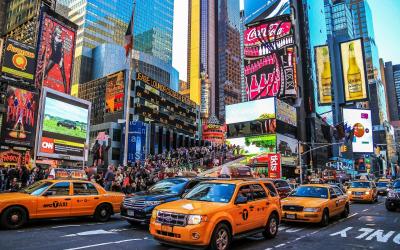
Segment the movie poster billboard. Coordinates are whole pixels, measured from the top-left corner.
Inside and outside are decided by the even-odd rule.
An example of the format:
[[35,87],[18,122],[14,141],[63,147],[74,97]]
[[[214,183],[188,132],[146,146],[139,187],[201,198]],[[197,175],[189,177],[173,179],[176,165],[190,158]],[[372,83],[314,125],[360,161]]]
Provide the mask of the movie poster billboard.
[[42,12],[40,24],[40,30],[38,44],[37,64],[35,82],[37,87],[48,87],[57,91],[69,94],[71,90],[74,53],[76,36],[76,28],[71,25],[67,24],[68,21],[56,18],[46,12]]
[[85,145],[88,145],[90,113],[91,107],[91,103],[87,101],[58,92],[48,88],[45,88],[42,95],[42,110],[41,125],[39,135],[37,155],[50,158],[65,159],[81,161],[84,160],[85,152]]
[[106,104],[106,108],[105,112],[108,113],[113,113],[118,111],[122,111],[124,107],[124,87],[125,85],[124,72],[122,71],[107,76],[106,85],[106,91],[105,96]]
[[297,127],[297,113],[296,108],[278,99],[276,99],[276,117],[277,119],[293,126]]
[[322,46],[314,47],[315,53],[315,62],[316,70],[318,85],[318,100],[320,105],[330,105],[332,102],[332,80],[331,67],[329,51],[329,47],[326,45]]
[[290,0],[244,0],[245,25],[251,22],[262,21],[260,20],[269,19],[274,17],[292,13],[291,12],[290,7]]
[[346,127],[350,127],[354,132],[353,138],[352,145],[353,152],[358,153],[374,153],[372,123],[371,110],[353,109],[349,109],[345,108],[343,111],[343,119]]
[[280,16],[280,17],[250,26],[244,31],[244,69],[247,97],[249,101],[269,97],[291,97],[295,98],[297,95],[296,64],[295,59],[296,59],[293,27],[289,16]]
[[11,77],[18,78],[30,83],[33,83],[34,79],[34,74],[36,63],[36,57],[35,48],[31,46],[25,44],[11,39],[7,39],[4,50],[2,66],[1,69],[3,74]]
[[295,166],[297,165],[298,157],[298,140],[281,134],[277,134],[277,152],[280,153],[281,157],[282,164],[288,166]]
[[6,98],[7,110],[3,121],[1,141],[6,144],[18,145],[19,146],[33,147],[35,139],[36,129],[36,116],[38,108],[38,102],[36,93],[9,85],[7,88]]
[[139,160],[143,162],[145,159],[146,137],[146,127],[144,123],[140,121],[130,121],[129,123],[128,144],[128,152],[127,159],[128,163],[133,163]]
[[0,149],[0,166],[3,167],[27,166],[29,169],[31,165],[31,152],[30,150],[22,151],[11,149]]
[[236,104],[228,105],[226,107],[226,124],[230,124],[244,122],[249,121],[260,120],[271,119],[275,118],[275,98],[267,98],[265,99],[246,102]]
[[362,39],[357,39],[346,42],[340,43],[342,68],[344,84],[344,88],[345,98],[346,102],[362,101],[368,99],[367,90],[367,84],[365,69],[365,63],[364,59]]

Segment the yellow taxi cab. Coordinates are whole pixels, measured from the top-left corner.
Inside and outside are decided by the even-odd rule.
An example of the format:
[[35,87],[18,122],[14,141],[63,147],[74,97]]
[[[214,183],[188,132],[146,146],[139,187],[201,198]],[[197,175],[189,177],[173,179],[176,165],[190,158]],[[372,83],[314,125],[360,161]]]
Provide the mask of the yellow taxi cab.
[[365,201],[373,203],[378,201],[378,192],[375,183],[371,181],[365,180],[360,180],[356,181],[353,181],[350,185],[347,191],[347,193],[349,196],[351,201]]
[[330,218],[335,216],[340,215],[344,218],[348,216],[350,211],[349,198],[339,187],[327,184],[311,184],[307,185],[303,185],[299,187],[286,198],[281,201],[282,205],[282,221],[303,222],[318,223],[322,226],[328,226]]
[[245,237],[259,233],[262,233],[265,238],[271,238],[275,237],[278,231],[278,227],[281,217],[281,210],[279,204],[279,198],[273,184],[269,183],[276,193],[272,197],[268,187],[263,185],[268,181],[246,180],[214,180],[200,183],[187,194],[184,199],[163,204],[156,207],[153,211],[150,224],[150,232],[156,240],[166,245],[179,246],[184,246],[192,248],[201,247],[221,250],[228,249],[233,239]]
[[121,204],[124,196],[122,193],[110,192],[105,191],[101,186],[95,183],[88,181],[76,179],[54,179],[52,180],[45,180],[39,181],[24,189],[18,192],[4,193],[0,193],[0,224],[7,229],[14,229],[22,227],[28,220],[34,219],[57,218],[85,216],[92,216],[97,220],[103,222],[108,221],[110,217],[113,213],[119,213]]

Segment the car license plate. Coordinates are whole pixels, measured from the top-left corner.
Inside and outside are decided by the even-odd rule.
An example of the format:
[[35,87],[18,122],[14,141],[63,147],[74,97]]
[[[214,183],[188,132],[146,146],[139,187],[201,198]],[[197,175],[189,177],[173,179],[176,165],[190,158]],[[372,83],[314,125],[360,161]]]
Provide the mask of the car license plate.
[[172,233],[173,231],[173,227],[172,226],[162,225],[161,226],[161,231],[168,232],[168,233]]
[[286,218],[289,219],[296,219],[296,215],[294,214],[286,214]]
[[134,216],[135,215],[134,210],[128,210],[127,212],[128,216]]

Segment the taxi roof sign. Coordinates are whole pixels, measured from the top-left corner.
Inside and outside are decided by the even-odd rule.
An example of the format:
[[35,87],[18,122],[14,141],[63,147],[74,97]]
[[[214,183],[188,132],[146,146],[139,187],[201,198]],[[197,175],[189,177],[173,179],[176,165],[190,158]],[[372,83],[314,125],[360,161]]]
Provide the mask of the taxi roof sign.
[[52,169],[49,175],[48,179],[53,179],[58,180],[67,179],[86,180],[88,180],[88,178],[84,170],[78,169],[69,169],[59,168],[56,168]]

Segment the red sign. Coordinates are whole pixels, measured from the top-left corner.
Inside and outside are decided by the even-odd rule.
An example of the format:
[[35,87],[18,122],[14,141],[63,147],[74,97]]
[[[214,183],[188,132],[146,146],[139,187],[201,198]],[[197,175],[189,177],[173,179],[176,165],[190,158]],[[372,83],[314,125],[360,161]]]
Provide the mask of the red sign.
[[269,154],[268,171],[268,177],[271,178],[281,178],[281,155],[279,154]]
[[54,145],[54,140],[50,138],[44,137],[42,137],[40,148],[40,152],[45,153],[53,154],[54,153],[55,143]]
[[202,129],[202,137],[204,141],[207,141],[218,144],[223,144],[225,141],[226,125],[208,124],[203,124]]

